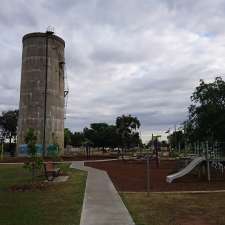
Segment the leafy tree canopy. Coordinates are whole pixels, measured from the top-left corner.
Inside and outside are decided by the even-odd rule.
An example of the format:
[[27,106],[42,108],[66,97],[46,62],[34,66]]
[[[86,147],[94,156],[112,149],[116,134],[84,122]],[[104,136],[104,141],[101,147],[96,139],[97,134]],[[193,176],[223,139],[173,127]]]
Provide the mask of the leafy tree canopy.
[[75,147],[79,147],[82,146],[82,145],[84,141],[84,136],[83,132],[74,132],[71,137],[71,145]]
[[137,128],[138,130],[140,126],[140,122],[137,117],[134,117],[130,115],[124,115],[117,117],[116,122],[117,131],[120,136],[120,137],[123,147],[128,147],[128,148],[133,145],[137,145],[140,143],[140,139],[139,134],[137,131]]
[[103,149],[106,147],[114,147],[118,146],[119,143],[118,142],[119,140],[117,132],[116,127],[115,125],[109,125],[105,123],[92,123],[90,126],[90,128],[85,128],[83,134],[84,132],[84,137],[88,139],[92,142],[95,147],[102,147]]
[[97,147],[103,149],[107,147],[112,148],[125,146],[130,147],[139,145],[141,142],[138,131],[137,130],[140,126],[140,122],[136,117],[132,117],[131,115],[127,116],[123,115],[123,116],[117,118],[116,125],[110,125],[106,123],[94,123],[90,124],[90,128],[85,127],[82,132],[76,132],[72,133],[67,127],[64,132],[65,144],[70,144],[77,147],[84,145],[87,141],[91,143],[91,146]]
[[11,139],[16,136],[17,130],[18,114],[18,110],[9,110],[11,111],[2,112],[2,115],[0,117],[0,126],[3,132],[5,138],[9,138],[11,144]]
[[185,130],[187,134],[189,141],[193,141],[200,140],[198,141],[207,140],[225,140],[225,83],[221,77],[216,77],[214,81],[215,82],[207,83],[203,80],[200,80],[200,84],[195,90],[191,97],[192,103],[189,108],[189,118],[184,124]]

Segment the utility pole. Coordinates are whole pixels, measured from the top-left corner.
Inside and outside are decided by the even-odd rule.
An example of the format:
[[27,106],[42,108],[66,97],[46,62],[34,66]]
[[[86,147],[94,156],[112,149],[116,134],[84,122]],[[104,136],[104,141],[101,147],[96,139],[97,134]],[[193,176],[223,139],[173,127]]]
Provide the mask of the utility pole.
[[[150,149],[148,149],[147,152],[147,160],[146,165],[147,163],[146,168],[146,179],[147,191],[147,195],[149,198],[150,188]],[[152,142],[153,140],[153,133],[152,135]]]
[[46,143],[46,132],[47,114],[47,105],[48,87],[48,61],[49,41],[50,36],[55,32],[48,30],[46,32],[46,40],[45,45],[46,43],[45,54],[45,81],[44,98],[44,113],[43,136],[43,156],[44,158],[47,154]]
[[147,195],[149,198],[150,186],[150,158],[149,153],[150,153],[148,149],[147,156]]
[[177,149],[177,140],[176,127],[176,123],[174,126],[175,133],[174,131],[175,137],[175,152]]

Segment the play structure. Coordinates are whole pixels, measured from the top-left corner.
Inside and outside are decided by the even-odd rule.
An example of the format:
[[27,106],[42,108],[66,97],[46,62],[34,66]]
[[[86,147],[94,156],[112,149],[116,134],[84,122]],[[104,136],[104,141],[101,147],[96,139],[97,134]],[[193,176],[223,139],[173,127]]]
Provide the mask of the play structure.
[[205,142],[203,143],[195,143],[193,146],[194,152],[193,150],[192,159],[184,168],[177,172],[173,174],[171,174],[166,177],[166,182],[171,183],[175,180],[186,175],[196,168],[200,170],[201,170],[201,166],[205,166],[206,169],[205,169],[207,176],[208,181],[210,182],[211,178],[211,170],[215,170],[217,174],[223,175],[225,168],[225,143],[223,142],[217,142],[213,143]]
[[195,158],[183,169],[178,172],[167,176],[166,179],[167,182],[170,183],[174,180],[179,178],[187,174],[191,171],[198,165],[205,160],[205,157],[197,157]]

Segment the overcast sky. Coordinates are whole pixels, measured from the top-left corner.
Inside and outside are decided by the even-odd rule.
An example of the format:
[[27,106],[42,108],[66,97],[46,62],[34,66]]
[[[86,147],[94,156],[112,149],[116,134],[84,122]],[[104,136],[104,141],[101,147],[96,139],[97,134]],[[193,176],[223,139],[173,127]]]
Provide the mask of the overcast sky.
[[138,117],[141,123],[141,133],[144,140],[149,139],[152,132],[159,134],[164,132],[185,120],[190,102],[190,96],[201,78],[207,81],[212,81],[218,74],[224,78],[225,70],[225,0],[87,0],[38,0],[34,1],[12,0],[1,0],[0,15],[0,47],[1,51],[0,70],[0,111],[18,108],[21,70],[22,38],[24,34],[32,32],[45,32],[49,25],[53,26],[57,35],[63,38],[66,43],[66,60],[67,74],[70,92],[69,96],[66,121],[65,126],[75,131],[81,130],[92,122],[101,122],[114,123],[117,116],[124,114],[130,114]]

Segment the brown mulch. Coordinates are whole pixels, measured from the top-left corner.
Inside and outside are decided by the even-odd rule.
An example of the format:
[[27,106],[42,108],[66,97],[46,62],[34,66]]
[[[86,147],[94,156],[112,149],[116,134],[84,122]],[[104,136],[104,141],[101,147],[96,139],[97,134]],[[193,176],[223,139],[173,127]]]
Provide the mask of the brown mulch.
[[[116,156],[104,155],[89,156],[91,157],[87,158],[86,156],[80,155],[82,156],[61,156],[60,158],[54,159],[53,159],[49,157],[45,157],[44,160],[45,161],[50,161],[48,160],[55,161],[76,161],[93,160],[109,159],[113,159],[117,157]],[[0,160],[0,163],[23,163],[28,162],[30,161],[29,157],[7,157],[2,160]]]
[[[166,182],[166,176],[176,171],[178,162],[174,160],[164,160],[160,162],[160,167],[156,168],[155,162],[151,161],[150,176],[150,190],[158,192],[169,191],[189,191],[212,190],[220,190],[225,189],[225,174],[222,177],[215,173],[212,173],[212,180],[210,184],[207,181],[206,177],[199,178],[195,173],[191,173],[181,178],[176,180],[170,184]],[[97,162],[88,162],[84,165],[107,171],[111,179],[115,186],[118,191],[137,192],[141,192],[146,191],[146,161],[136,161],[128,160],[124,161],[119,161]]]

